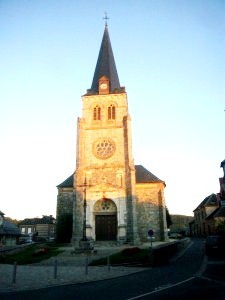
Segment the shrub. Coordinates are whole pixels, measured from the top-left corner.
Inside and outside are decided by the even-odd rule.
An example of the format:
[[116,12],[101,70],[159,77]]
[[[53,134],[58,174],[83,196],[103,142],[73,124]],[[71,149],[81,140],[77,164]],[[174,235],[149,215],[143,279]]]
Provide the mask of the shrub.
[[155,266],[167,264],[170,258],[177,252],[178,248],[178,244],[171,244],[164,247],[154,248],[156,249],[151,250],[151,255],[152,265]]
[[40,256],[46,254],[49,250],[49,249],[45,247],[41,247],[43,248],[40,248],[36,250],[35,251],[32,255],[35,256]]
[[138,253],[142,250],[141,249],[137,247],[134,247],[130,248],[126,248],[121,251],[121,254],[125,256],[130,256]]

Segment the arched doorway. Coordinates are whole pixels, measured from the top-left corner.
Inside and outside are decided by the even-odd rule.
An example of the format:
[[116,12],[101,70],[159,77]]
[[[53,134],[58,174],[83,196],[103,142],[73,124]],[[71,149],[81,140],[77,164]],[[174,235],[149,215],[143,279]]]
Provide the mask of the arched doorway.
[[95,231],[96,241],[103,241],[116,240],[117,238],[117,209],[116,204],[110,199],[104,198],[102,199],[97,201],[94,206],[95,224]]

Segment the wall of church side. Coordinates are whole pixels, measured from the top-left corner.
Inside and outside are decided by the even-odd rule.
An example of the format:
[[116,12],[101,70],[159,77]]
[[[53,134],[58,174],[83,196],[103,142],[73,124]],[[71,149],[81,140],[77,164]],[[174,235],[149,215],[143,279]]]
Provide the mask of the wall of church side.
[[[123,127],[124,129],[124,138],[126,151],[125,152],[126,157],[126,161],[128,164],[129,168],[133,171],[135,170],[134,165],[134,161],[132,151],[132,134],[131,123],[131,119],[130,115],[126,115],[128,116],[125,116],[123,121],[124,125]],[[135,184],[133,187],[134,191],[135,189]]]
[[[75,200],[75,196],[74,189],[72,188],[58,188],[57,202],[56,221],[56,225],[59,224],[61,224],[61,222],[64,222],[72,217],[73,219],[73,207]],[[69,233],[71,229],[72,228],[69,229]],[[58,236],[58,232],[57,230],[57,234]]]
[[165,240],[167,237],[166,221],[165,208],[165,202],[163,196],[163,191],[164,187],[162,183],[147,183],[143,184],[136,184],[137,206],[138,226],[138,230],[140,237],[142,243],[148,241],[148,230],[151,229],[154,231],[154,235],[157,240]]
[[159,222],[160,230],[160,240],[164,241],[168,240],[168,231],[166,219],[166,209],[164,193],[164,184],[162,183],[158,185],[162,186],[158,193],[159,205],[159,216],[160,224]]
[[83,236],[83,228],[84,212],[84,208],[83,203],[84,205],[84,198],[83,187],[77,187],[76,190],[76,201],[74,201],[73,214],[73,225],[72,242],[75,247],[79,247],[79,243]]
[[56,214],[57,218],[62,215],[67,214],[72,214],[73,210],[73,199],[74,197],[73,188],[60,188],[58,189],[57,202],[57,210]]
[[[79,243],[83,236],[83,231],[84,209],[84,201],[85,179],[85,173],[83,169],[83,167],[80,167],[76,169],[74,176],[74,180],[73,185],[75,188],[75,200],[73,206],[73,224],[72,239],[71,241],[75,248],[79,247]],[[82,153],[79,153],[80,164],[82,165],[83,161],[83,158],[81,158]],[[82,143],[82,138],[83,137],[79,138],[79,142]],[[79,124],[82,129],[82,127],[83,125],[81,121]],[[80,135],[82,136],[82,131],[81,129]],[[82,144],[81,146],[80,151],[82,150]]]
[[131,124],[131,120],[129,115],[124,117],[123,121],[124,137],[124,154],[126,170],[126,184],[127,202],[126,200],[127,208],[127,241],[133,244],[139,244],[140,240],[139,239],[137,224],[136,202],[135,179],[135,172],[133,159],[132,152],[132,141]]
[[77,121],[77,135],[76,158],[76,168],[79,168],[79,166],[82,166],[84,158],[84,152],[85,148],[84,141],[84,130],[85,124],[84,119],[78,118]]

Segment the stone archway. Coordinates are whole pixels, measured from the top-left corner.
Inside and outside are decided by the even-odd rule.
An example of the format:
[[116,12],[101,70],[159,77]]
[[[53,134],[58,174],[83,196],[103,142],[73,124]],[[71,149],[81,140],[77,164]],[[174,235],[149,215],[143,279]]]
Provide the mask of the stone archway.
[[116,240],[117,238],[117,209],[116,204],[110,199],[104,198],[102,199],[97,201],[94,206],[95,227],[95,231],[96,241],[103,241]]

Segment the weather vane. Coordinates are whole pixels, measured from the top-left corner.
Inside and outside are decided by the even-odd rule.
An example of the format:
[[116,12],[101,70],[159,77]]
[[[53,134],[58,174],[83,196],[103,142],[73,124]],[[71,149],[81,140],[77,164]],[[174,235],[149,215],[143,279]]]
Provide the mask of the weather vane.
[[107,20],[110,18],[107,16],[107,12],[105,12],[105,17],[103,18],[105,21],[105,26],[109,25],[107,23]]

